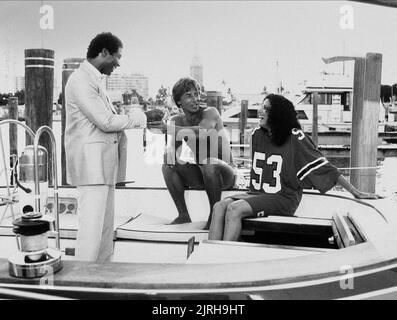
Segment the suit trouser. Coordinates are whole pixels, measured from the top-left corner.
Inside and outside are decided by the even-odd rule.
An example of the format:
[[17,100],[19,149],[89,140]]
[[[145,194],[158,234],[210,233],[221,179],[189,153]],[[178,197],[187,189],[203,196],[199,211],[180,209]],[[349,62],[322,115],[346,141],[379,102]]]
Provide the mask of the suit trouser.
[[77,210],[78,218],[78,230],[77,235],[76,260],[95,261],[100,262],[107,261],[111,258],[113,251],[114,225],[114,205],[115,185],[89,185],[87,186],[77,186],[78,196],[78,206]]

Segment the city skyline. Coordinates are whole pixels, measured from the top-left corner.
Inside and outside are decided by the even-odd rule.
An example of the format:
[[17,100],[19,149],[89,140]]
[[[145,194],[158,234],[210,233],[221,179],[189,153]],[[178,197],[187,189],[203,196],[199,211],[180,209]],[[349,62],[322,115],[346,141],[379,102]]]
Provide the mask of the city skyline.
[[133,72],[121,74],[117,72],[113,72],[110,76],[106,77],[106,89],[109,91],[120,91],[120,99],[122,92],[126,92],[134,88],[144,99],[148,100],[149,96],[148,91],[148,78],[144,74],[140,73],[133,73]]
[[[149,96],[154,97],[161,85],[171,87],[179,77],[189,76],[192,57],[199,56],[205,71],[204,84],[207,90],[220,90],[224,87],[230,87],[236,92],[259,93],[265,85],[271,91],[282,82],[283,86],[293,90],[304,81],[319,78],[322,71],[329,73],[342,73],[342,64],[325,65],[320,58],[338,55],[363,56],[368,52],[383,53],[382,84],[397,83],[397,63],[394,58],[397,46],[387,33],[397,27],[397,9],[347,1],[249,1],[245,2],[233,1],[144,1],[84,1],[2,1],[0,10],[3,18],[0,24],[1,61],[0,68],[9,73],[1,75],[0,87],[13,76],[24,76],[24,49],[42,47],[55,50],[55,83],[59,88],[61,76],[63,58],[84,57],[89,41],[99,32],[110,31],[120,37],[124,45],[120,68],[115,71],[122,74],[134,72],[143,73],[149,80]],[[40,12],[44,5],[53,8],[53,29],[42,29],[39,22],[46,14]],[[347,62],[343,71],[352,76],[352,62]],[[346,19],[352,17],[352,21],[343,26]]]

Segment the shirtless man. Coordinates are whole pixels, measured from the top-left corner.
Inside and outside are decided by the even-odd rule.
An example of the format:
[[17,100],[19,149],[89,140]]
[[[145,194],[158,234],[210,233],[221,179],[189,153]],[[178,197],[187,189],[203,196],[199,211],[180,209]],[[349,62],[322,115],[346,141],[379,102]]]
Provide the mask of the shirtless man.
[[[190,188],[195,189],[204,189],[209,199],[210,211],[208,220],[205,228],[209,229],[214,204],[221,199],[221,191],[234,187],[235,179],[234,165],[231,153],[230,143],[225,130],[218,110],[212,107],[201,107],[199,103],[200,99],[200,87],[197,81],[191,78],[182,78],[175,83],[172,92],[173,99],[177,106],[182,108],[183,112],[170,118],[167,125],[168,143],[162,170],[165,182],[178,211],[178,217],[171,224],[191,223],[184,196],[185,190]],[[193,153],[196,163],[183,162],[180,158],[183,140]],[[170,131],[174,133],[170,135]]]

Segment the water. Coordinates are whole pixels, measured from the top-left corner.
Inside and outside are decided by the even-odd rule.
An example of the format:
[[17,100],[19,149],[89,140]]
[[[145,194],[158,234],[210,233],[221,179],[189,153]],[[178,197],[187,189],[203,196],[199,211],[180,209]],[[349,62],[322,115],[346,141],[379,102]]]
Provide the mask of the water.
[[[377,194],[390,198],[397,202],[397,157],[389,157],[382,159],[378,159],[377,163],[376,176],[376,183],[375,190]],[[344,168],[350,168],[350,158],[330,158],[329,156],[328,160],[334,165],[338,168],[342,168],[340,170],[345,177],[349,180],[349,170]]]

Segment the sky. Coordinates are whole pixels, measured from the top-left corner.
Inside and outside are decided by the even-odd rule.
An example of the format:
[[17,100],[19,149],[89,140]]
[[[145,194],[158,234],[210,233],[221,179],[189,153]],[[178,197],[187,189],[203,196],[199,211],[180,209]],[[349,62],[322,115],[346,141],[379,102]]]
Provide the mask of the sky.
[[[149,78],[149,95],[153,97],[161,85],[171,88],[180,77],[189,75],[189,67],[193,57],[198,54],[204,68],[203,80],[206,90],[223,90],[222,82],[234,92],[243,93],[260,93],[265,86],[272,91],[282,80],[283,86],[293,91],[305,80],[317,79],[322,71],[333,73],[343,73],[342,63],[325,65],[320,58],[339,55],[364,56],[368,52],[377,52],[383,54],[382,75],[382,84],[397,83],[397,43],[395,33],[397,29],[397,9],[347,1],[145,1],[0,1],[0,92],[6,87],[12,77],[24,74],[24,49],[33,48],[55,49],[55,71],[56,85],[60,86],[63,58],[85,57],[89,42],[97,34],[103,31],[110,31],[119,37],[124,45],[119,73],[141,72]],[[44,15],[39,9],[48,4],[54,11],[53,29],[42,29],[39,24]],[[352,75],[353,63],[346,63],[344,73]]]

